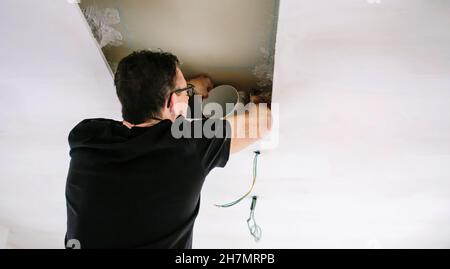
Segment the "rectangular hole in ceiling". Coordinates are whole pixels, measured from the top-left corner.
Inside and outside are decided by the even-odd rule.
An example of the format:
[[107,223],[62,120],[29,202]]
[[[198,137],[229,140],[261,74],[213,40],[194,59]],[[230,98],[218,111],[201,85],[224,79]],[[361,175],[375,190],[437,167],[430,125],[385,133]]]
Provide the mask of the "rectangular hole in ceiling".
[[279,0],[229,0],[225,1],[193,0],[189,1],[181,0],[129,0],[125,1],[109,0],[82,0],[80,6],[113,72],[119,61],[133,51],[145,49],[161,49],[177,55],[182,63],[182,70],[187,78],[202,73],[209,74],[217,84],[229,84],[234,86],[240,91],[261,90],[271,93],[274,61],[276,31],[277,25]]

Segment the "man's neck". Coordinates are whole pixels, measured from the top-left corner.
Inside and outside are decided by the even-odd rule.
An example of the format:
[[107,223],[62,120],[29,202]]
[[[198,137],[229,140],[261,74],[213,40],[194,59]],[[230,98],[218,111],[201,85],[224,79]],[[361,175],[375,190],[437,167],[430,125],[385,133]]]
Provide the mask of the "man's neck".
[[131,129],[135,127],[149,127],[153,126],[157,124],[163,120],[165,119],[150,119],[146,121],[146,122],[138,124],[133,124],[125,120],[122,122],[127,128]]

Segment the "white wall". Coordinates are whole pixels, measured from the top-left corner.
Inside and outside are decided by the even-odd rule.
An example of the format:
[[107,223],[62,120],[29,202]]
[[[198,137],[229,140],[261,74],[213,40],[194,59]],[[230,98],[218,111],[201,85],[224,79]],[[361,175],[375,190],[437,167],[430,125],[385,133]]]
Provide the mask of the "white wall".
[[[256,194],[261,196],[256,209],[256,218],[263,231],[263,240],[257,244],[249,237],[245,221],[248,216],[249,200],[230,209],[216,209],[212,203],[228,202],[245,191],[251,180],[251,151],[245,151],[231,158],[227,168],[214,170],[208,178],[202,195],[202,207],[195,231],[194,247],[244,247],[248,248],[305,247],[450,247],[450,139],[450,63],[449,2],[426,0],[381,1],[380,5],[357,0],[318,1],[282,0],[280,8],[274,87],[274,101],[280,104],[280,143],[278,149],[261,154]],[[0,225],[7,240],[6,247],[62,247],[65,224],[64,186],[68,163],[67,133],[79,120],[89,117],[106,117],[119,119],[120,110],[108,70],[77,9],[64,1],[50,1],[5,0],[0,2],[0,57],[0,114],[2,121],[0,128]]]

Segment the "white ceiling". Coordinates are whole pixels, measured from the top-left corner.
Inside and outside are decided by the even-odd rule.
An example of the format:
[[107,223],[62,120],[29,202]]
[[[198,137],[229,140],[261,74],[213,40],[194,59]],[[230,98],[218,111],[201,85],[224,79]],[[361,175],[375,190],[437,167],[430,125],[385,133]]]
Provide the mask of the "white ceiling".
[[111,76],[77,6],[64,1],[45,0],[41,1],[13,0],[0,1],[0,47],[0,56],[3,60],[0,65],[0,114],[2,121],[0,128],[0,225],[7,237],[7,247],[16,248],[43,248],[48,247],[63,248],[66,213],[64,191],[69,160],[67,139],[68,133],[82,118],[101,117],[120,118],[120,105],[116,98]]
[[[194,246],[198,248],[266,248],[347,247],[356,248],[379,247],[395,248],[432,247],[450,247],[450,127],[450,35],[448,31],[450,3],[443,1],[413,0],[383,1],[379,4],[371,4],[367,1],[283,0],[280,4],[280,16],[277,38],[273,101],[279,104],[279,146],[273,151],[262,151],[255,194],[262,196],[256,207],[256,220],[263,230],[262,242],[256,244],[248,233],[246,223],[250,200],[229,209],[216,209],[213,204],[232,200],[245,191],[251,180],[252,152],[248,150],[231,157],[227,168],[214,170],[207,179],[202,195],[202,207],[195,229]],[[0,165],[0,242],[11,248],[63,247],[65,227],[65,209],[64,186],[69,161],[67,139],[68,131],[81,119],[91,117],[120,118],[120,111],[109,71],[77,7],[64,1],[3,0],[0,4],[0,29],[0,57],[5,60],[0,64]]]

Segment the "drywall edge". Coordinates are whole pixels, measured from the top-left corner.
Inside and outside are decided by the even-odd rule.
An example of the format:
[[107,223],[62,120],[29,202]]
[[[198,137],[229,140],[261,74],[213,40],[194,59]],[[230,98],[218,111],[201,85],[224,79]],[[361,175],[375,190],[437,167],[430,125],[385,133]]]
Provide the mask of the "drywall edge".
[[112,79],[114,79],[114,74],[103,52],[100,46],[95,38],[89,25],[83,13],[79,4],[76,4],[77,7],[75,8],[77,9],[79,14],[82,18],[83,23],[88,31],[91,38],[92,42],[94,42],[96,47],[102,58],[105,66],[108,70]]

